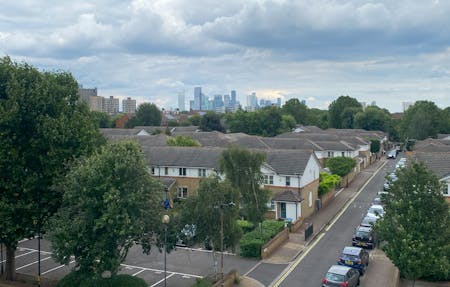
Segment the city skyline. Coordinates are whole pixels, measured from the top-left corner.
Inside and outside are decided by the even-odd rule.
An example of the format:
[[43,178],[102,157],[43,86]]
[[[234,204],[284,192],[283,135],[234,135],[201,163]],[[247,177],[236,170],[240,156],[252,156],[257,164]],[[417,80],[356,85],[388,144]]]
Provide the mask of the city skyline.
[[403,111],[402,103],[429,99],[441,108],[450,107],[450,20],[447,16],[450,11],[450,2],[434,1],[306,1],[273,0],[269,1],[228,1],[221,3],[214,1],[164,1],[160,0],[106,1],[51,2],[29,0],[2,3],[0,15],[0,56],[8,55],[15,61],[24,61],[42,70],[62,70],[71,72],[79,83],[87,87],[97,87],[103,97],[134,98],[138,103],[151,102],[165,109],[177,108],[179,91],[184,90],[186,98],[190,98],[196,86],[201,86],[206,95],[226,94],[233,90],[237,91],[239,101],[245,105],[246,96],[254,92],[261,98],[275,101],[278,97],[284,102],[292,98],[304,99],[308,107],[326,109],[331,102],[342,95],[348,95],[362,102],[370,103],[374,101],[382,108],[395,112]]

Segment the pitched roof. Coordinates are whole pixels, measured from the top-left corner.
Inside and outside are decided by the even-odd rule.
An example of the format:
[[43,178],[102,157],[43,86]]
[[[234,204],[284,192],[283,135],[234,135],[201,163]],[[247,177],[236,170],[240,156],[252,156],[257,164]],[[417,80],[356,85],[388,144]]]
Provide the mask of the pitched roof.
[[294,149],[313,150],[317,150],[321,148],[319,147],[309,140],[301,138],[288,138],[274,137],[272,138],[261,138],[261,142],[262,140],[264,142],[266,146],[270,147],[272,149]]
[[315,157],[312,151],[304,150],[268,150],[263,152],[267,153],[266,164],[274,170],[277,174],[292,175],[302,175],[311,156]]
[[443,178],[450,175],[450,152],[416,152],[413,156],[416,160],[421,161],[434,173],[440,178]]
[[285,190],[285,191],[278,193],[272,198],[273,201],[284,202],[299,202],[303,201],[303,200],[300,193],[298,191],[290,190]]

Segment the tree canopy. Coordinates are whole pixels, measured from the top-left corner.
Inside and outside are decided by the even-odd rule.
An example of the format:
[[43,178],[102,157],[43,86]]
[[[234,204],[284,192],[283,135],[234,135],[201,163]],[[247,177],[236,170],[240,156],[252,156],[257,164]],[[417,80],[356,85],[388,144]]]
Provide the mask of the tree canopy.
[[377,235],[383,249],[387,255],[399,269],[402,276],[412,280],[420,278],[445,281],[450,279],[450,220],[449,205],[445,202],[442,192],[444,187],[433,173],[425,167],[423,163],[412,162],[406,167],[397,172],[398,178],[390,187],[390,192],[382,198],[385,204],[385,215],[375,226]]
[[158,107],[154,104],[148,103],[144,103],[139,105],[137,109],[134,117],[130,118],[126,125],[128,128],[132,128],[136,126],[157,126],[161,125],[162,114]]
[[200,121],[200,125],[199,128],[203,131],[215,131],[224,132],[225,130],[221,123],[221,115],[211,111],[210,111],[203,115]]
[[417,101],[414,105],[408,108],[405,112],[401,122],[401,134],[404,139],[408,138],[412,139],[421,140],[431,137],[436,137],[438,133],[450,132],[449,130],[445,130],[445,121],[449,120],[442,117],[444,114],[433,102],[427,101]]
[[85,104],[81,104],[78,99],[78,84],[70,74],[65,72],[41,72],[27,64],[13,63],[9,57],[0,58],[0,169],[2,173],[0,180],[0,241],[7,246],[7,279],[14,280],[14,253],[19,240],[33,236],[40,231],[43,222],[56,211],[60,204],[63,191],[56,192],[50,189],[56,179],[67,173],[68,163],[81,155],[90,153],[105,141],[100,134]]
[[354,118],[354,124],[355,128],[359,128],[367,130],[378,131],[385,131],[388,129],[391,118],[389,111],[385,109],[381,109],[376,106],[370,106],[361,111],[357,112]]
[[76,162],[63,180],[56,185],[55,190],[64,193],[62,206],[48,224],[48,237],[52,243],[53,254],[57,261],[67,265],[73,255],[80,271],[99,276],[105,271],[109,271],[113,274],[117,273],[120,263],[124,260],[130,247],[136,242],[140,242],[146,252],[150,251],[151,243],[155,244],[161,229],[161,217],[163,208],[156,208],[162,205],[163,186],[149,174],[146,162],[138,144],[131,142],[119,142],[103,147],[101,151]]
[[188,136],[185,136],[179,135],[175,137],[169,137],[167,140],[167,144],[170,146],[185,146],[198,147],[202,145],[197,141]]
[[328,111],[328,126],[331,128],[346,129],[350,129],[354,128],[354,120],[355,116],[358,112],[362,112],[362,107],[360,103],[354,98],[347,96],[340,96],[338,99],[333,101],[330,105]]
[[356,162],[353,158],[347,157],[333,157],[326,160],[326,166],[329,168],[332,173],[338,175],[342,177],[346,175],[351,172],[352,169],[356,166]]
[[297,124],[301,124],[305,125],[307,122],[308,112],[308,108],[305,104],[301,102],[297,98],[294,98],[290,99],[283,105],[282,110],[283,113],[286,114],[293,116]]
[[262,181],[261,167],[265,160],[266,156],[264,153],[258,152],[254,152],[238,147],[230,147],[222,153],[220,161],[220,171],[224,173],[226,177],[231,183],[233,187],[239,190],[241,196],[240,201],[242,207],[242,211],[246,219],[254,223],[262,222],[264,219],[264,215],[267,210],[267,206],[270,196],[270,191],[260,188]]

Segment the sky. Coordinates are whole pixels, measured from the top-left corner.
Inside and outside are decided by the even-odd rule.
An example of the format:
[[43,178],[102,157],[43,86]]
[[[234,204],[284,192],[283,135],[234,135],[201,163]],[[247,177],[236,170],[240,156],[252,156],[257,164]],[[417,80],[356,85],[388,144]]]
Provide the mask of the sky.
[[375,101],[378,106],[393,112],[402,112],[402,102],[425,100],[434,101],[439,108],[450,107],[450,0],[393,0],[379,1],[351,0],[235,0],[217,1],[195,0],[70,0],[0,0],[0,58],[7,55],[17,62],[26,62],[44,71],[69,71],[84,88],[98,88],[99,96],[132,97],[139,103],[152,102],[165,109],[177,108],[177,93],[184,91],[187,104],[193,97],[194,87],[201,86],[203,93],[210,97],[236,90],[242,104],[246,105],[246,96],[255,91],[258,98],[272,100],[281,96],[283,103],[292,97],[305,100],[308,107],[324,109],[341,95],[348,95],[362,102],[370,103]]

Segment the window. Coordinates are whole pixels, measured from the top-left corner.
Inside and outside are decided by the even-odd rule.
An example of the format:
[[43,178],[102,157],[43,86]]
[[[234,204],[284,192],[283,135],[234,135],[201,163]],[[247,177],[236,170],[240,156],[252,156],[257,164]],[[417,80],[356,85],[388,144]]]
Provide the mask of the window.
[[345,157],[345,152],[342,152],[342,157]]
[[308,201],[309,205],[308,203],[309,207],[312,207],[312,193],[310,190],[309,195],[309,203]]
[[165,167],[164,170],[164,174],[167,175],[169,174],[168,169],[168,167]]
[[179,175],[182,176],[186,176],[186,168],[179,168]]
[[290,186],[290,177],[288,176],[286,176],[286,186]]
[[273,177],[272,175],[268,176],[269,175],[264,175],[264,184],[273,184]]
[[186,187],[178,187],[177,197],[180,198],[187,198],[188,194],[188,188]]
[[275,204],[273,200],[272,200],[268,202],[267,205],[268,209],[274,211],[275,209]]
[[334,157],[334,152],[330,151],[328,153],[328,158],[330,158]]
[[201,177],[206,177],[206,169],[198,169],[198,176]]
[[151,169],[151,174],[154,175],[155,175],[155,169],[153,166]]

